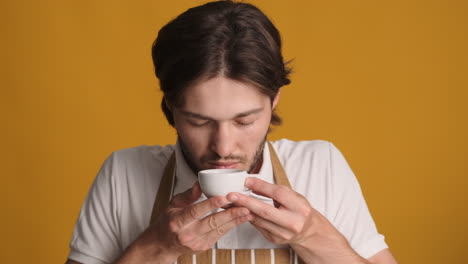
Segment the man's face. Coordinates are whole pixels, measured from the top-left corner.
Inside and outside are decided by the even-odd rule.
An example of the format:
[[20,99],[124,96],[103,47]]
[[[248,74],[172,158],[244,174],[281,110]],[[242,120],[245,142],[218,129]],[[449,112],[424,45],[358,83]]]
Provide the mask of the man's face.
[[194,172],[205,169],[235,168],[250,171],[255,167],[257,159],[261,157],[262,152],[271,117],[272,111],[278,100],[278,95],[272,104],[269,97],[259,91],[259,89],[250,84],[243,83],[219,76],[205,81],[198,82],[184,90],[183,105],[173,109],[175,125],[181,146],[188,163]]

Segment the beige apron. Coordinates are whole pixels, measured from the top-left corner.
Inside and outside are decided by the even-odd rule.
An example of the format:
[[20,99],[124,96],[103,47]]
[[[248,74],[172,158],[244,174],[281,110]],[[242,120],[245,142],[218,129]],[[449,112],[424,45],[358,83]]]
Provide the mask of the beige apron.
[[[177,264],[254,264],[290,264],[305,263],[289,248],[277,248],[275,249],[213,249],[192,255],[192,254],[180,256],[177,261]],[[170,202],[172,189],[175,184],[174,174],[175,164],[175,153],[170,158],[165,168],[163,175],[156,197],[154,204],[150,223],[154,223],[158,218],[160,214],[164,211]],[[277,184],[283,185],[291,187],[285,172],[272,145],[268,141],[268,145],[273,169],[274,179]]]

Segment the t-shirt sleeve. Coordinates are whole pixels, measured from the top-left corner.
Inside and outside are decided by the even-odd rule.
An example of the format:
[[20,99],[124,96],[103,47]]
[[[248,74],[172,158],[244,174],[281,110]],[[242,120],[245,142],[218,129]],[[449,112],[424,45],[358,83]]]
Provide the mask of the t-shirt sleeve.
[[333,185],[332,183],[333,200],[331,221],[334,225],[347,239],[353,249],[364,258],[368,258],[374,255],[380,251],[388,247],[384,240],[384,236],[378,233],[376,226],[369,211],[368,207],[364,198],[359,184],[354,174],[340,151],[331,143],[329,143],[330,169]]
[[95,264],[112,263],[121,254],[122,250],[119,243],[118,226],[118,209],[116,197],[116,185],[115,176],[113,172],[116,165],[115,158],[115,154],[113,154],[105,160],[88,193],[80,212],[79,217],[75,225],[70,246],[70,253],[68,258],[86,264]]

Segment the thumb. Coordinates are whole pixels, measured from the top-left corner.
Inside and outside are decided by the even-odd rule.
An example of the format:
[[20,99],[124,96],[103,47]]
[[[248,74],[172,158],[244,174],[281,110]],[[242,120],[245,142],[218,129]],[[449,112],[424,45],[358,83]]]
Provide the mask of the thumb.
[[201,190],[198,182],[199,181],[195,182],[193,186],[182,193],[180,193],[174,196],[172,200],[171,204],[176,207],[185,207],[190,205],[198,199],[201,195]]
[[199,199],[202,193],[201,188],[199,182],[200,181],[196,181],[192,187],[191,189],[192,191],[191,193],[192,197],[191,197],[193,201],[191,202],[194,202]]

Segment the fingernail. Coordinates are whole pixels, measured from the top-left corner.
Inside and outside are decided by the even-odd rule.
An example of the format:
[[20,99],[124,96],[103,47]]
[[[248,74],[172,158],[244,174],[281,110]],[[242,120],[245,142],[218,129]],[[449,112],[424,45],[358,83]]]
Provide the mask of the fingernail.
[[237,195],[233,194],[229,196],[229,200],[232,201],[237,201],[239,198]]

